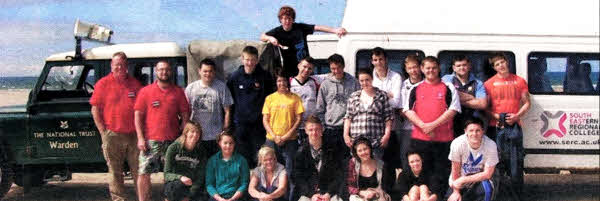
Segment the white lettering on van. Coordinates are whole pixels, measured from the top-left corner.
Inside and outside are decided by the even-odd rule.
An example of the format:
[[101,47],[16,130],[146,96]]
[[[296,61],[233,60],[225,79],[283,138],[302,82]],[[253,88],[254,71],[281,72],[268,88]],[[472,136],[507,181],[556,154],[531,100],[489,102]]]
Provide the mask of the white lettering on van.
[[68,141],[66,142],[50,141],[49,144],[51,149],[77,149],[79,148],[79,144],[76,142],[72,142]]

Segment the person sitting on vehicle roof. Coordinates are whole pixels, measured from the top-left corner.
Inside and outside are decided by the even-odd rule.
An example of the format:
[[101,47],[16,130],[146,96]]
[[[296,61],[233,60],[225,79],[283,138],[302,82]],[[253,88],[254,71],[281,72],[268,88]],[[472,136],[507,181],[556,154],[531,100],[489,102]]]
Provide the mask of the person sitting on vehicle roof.
[[296,12],[291,6],[282,6],[278,13],[278,18],[281,25],[265,33],[261,34],[260,39],[262,41],[272,43],[274,46],[285,47],[281,49],[284,62],[283,67],[283,75],[287,78],[297,75],[298,72],[297,65],[304,57],[309,56],[308,46],[306,36],[315,32],[313,31],[318,31],[331,33],[335,33],[340,37],[346,34],[346,30],[343,28],[333,28],[322,25],[316,25],[301,23],[295,23]]

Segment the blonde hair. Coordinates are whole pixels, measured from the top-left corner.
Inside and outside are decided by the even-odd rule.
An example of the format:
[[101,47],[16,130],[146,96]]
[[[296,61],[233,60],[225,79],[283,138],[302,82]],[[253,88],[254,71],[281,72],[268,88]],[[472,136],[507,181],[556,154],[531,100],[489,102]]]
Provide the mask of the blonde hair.
[[262,166],[262,159],[268,155],[272,155],[275,159],[275,162],[277,162],[276,154],[275,153],[274,149],[268,146],[262,146],[259,150],[257,154],[258,164],[260,166]]
[[[178,142],[182,144],[183,145],[185,145],[186,137],[187,139],[187,134],[193,130],[196,130],[200,135],[200,139],[201,139],[203,134],[201,125],[195,122],[189,121],[185,124],[182,134],[175,140]],[[197,145],[202,141],[200,140],[199,139]]]

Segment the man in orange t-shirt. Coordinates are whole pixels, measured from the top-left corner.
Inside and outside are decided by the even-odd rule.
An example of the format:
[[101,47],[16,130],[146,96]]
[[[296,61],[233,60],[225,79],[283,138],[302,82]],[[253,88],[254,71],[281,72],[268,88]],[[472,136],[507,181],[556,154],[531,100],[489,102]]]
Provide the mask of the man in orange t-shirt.
[[494,140],[496,139],[496,133],[495,133],[501,113],[507,113],[506,118],[506,123],[512,125],[515,123],[521,124],[520,118],[530,109],[530,102],[527,82],[522,78],[509,72],[508,60],[505,55],[499,53],[494,55],[490,59],[490,63],[497,73],[492,77],[487,80],[484,84],[485,89],[488,94],[488,102],[490,106],[487,111],[490,117],[490,124],[487,132],[487,136]]
[[[507,142],[511,148],[507,150],[502,146],[497,147],[501,153],[500,162],[498,165],[498,171],[507,173],[511,178],[511,187],[516,194],[520,195],[523,183],[523,156],[522,158],[523,149],[522,140],[513,141],[513,140],[508,141],[506,138],[500,139],[496,139],[497,131],[497,127],[502,127],[507,125],[499,124],[500,114],[506,112],[505,123],[509,126],[513,126],[516,122],[519,126],[523,123],[519,119],[530,109],[530,102],[528,88],[526,81],[518,76],[509,72],[508,63],[508,59],[502,54],[498,53],[493,55],[490,59],[490,63],[497,73],[485,82],[484,86],[488,94],[488,101],[491,106],[487,111],[490,117],[490,125],[486,133],[487,136],[496,141],[496,143],[503,142],[503,144]],[[515,159],[516,164],[511,165],[511,162]],[[510,155],[507,158],[506,154]],[[521,132],[518,126],[517,128]],[[514,144],[515,142],[520,144]]]

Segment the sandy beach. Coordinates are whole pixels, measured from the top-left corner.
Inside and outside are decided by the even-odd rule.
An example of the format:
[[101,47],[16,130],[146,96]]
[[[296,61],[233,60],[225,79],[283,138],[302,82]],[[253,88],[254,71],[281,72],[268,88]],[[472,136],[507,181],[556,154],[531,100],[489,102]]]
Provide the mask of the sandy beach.
[[28,100],[28,96],[30,89],[2,89],[4,90],[0,90],[0,107],[3,106],[26,104],[27,100]]

